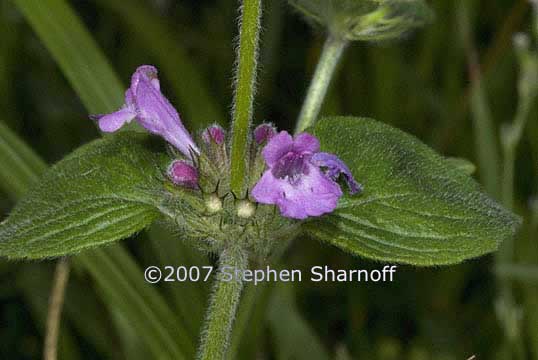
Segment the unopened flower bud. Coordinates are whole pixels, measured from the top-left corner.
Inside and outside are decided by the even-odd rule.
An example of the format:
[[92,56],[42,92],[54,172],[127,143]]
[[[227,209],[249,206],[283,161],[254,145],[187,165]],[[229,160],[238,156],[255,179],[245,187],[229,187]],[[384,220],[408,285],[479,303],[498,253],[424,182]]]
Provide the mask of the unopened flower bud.
[[276,135],[276,129],[270,124],[265,123],[260,125],[254,130],[254,138],[257,144],[260,145],[267,142],[275,135]]
[[197,169],[185,161],[183,160],[174,160],[170,165],[168,169],[168,175],[172,182],[177,185],[186,187],[194,189],[198,188],[198,182],[199,178]]
[[332,36],[341,40],[352,41],[358,40],[367,41],[375,41],[395,39],[409,31],[430,21],[433,15],[426,1],[422,0],[377,0],[373,1],[357,0],[289,0],[289,2],[308,18],[327,27]]
[[223,144],[225,139],[225,132],[223,128],[221,126],[217,125],[211,125],[203,131],[202,136],[203,141],[207,144],[211,144],[212,142],[219,145]]

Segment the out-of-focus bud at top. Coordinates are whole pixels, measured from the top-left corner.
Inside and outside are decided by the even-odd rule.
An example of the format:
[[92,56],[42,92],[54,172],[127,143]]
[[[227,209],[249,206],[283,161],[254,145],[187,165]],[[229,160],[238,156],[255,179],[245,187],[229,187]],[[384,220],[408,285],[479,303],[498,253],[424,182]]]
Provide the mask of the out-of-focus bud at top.
[[272,124],[264,123],[255,128],[254,133],[254,139],[258,145],[261,145],[267,142],[277,133],[275,128]]
[[332,35],[345,40],[379,41],[392,39],[400,37],[411,30],[431,21],[433,13],[424,0],[288,0],[295,7],[309,19],[327,27]]
[[199,178],[197,169],[184,160],[174,160],[170,165],[167,172],[169,177],[173,183],[177,185],[182,186],[193,189],[198,189],[198,180]]
[[519,88],[520,96],[534,96],[538,91],[538,51],[532,48],[530,38],[527,34],[519,33],[513,37],[514,48],[519,62],[520,70]]
[[528,51],[530,46],[530,39],[528,35],[524,33],[518,33],[513,36],[513,44],[517,51]]
[[203,131],[202,136],[203,141],[207,144],[214,143],[218,144],[219,145],[223,144],[225,140],[225,132],[223,128],[221,126],[217,125],[211,125]]

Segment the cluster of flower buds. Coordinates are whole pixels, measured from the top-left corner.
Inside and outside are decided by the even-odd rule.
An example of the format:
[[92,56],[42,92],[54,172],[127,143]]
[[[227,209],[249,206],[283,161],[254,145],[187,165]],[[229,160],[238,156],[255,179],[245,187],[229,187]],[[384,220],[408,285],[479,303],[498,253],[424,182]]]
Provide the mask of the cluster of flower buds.
[[[255,210],[253,202],[278,206],[282,215],[287,218],[302,219],[312,216],[318,216],[334,211],[343,192],[338,182],[340,178],[348,184],[350,194],[358,193],[362,188],[354,179],[349,169],[336,155],[320,152],[320,145],[317,138],[307,133],[302,133],[294,137],[283,131],[278,133],[271,124],[261,124],[254,130],[249,162],[249,200],[240,200],[237,215],[246,218],[252,216]],[[97,120],[102,131],[113,132],[121,128],[124,124],[134,120],[151,133],[161,136],[179,152],[178,158],[172,161],[167,171],[167,178],[178,187],[203,194],[211,194],[208,198],[212,200],[211,213],[222,208],[213,204],[230,193],[229,184],[230,171],[226,132],[220,125],[211,125],[201,133],[198,147],[182,123],[176,110],[161,92],[156,67],[145,65],[138,68],[132,78],[131,85],[125,96],[125,104],[116,112],[110,114],[91,116]]]
[[397,38],[409,31],[430,21],[433,15],[425,0],[407,0],[403,1],[381,0],[291,0],[289,2],[308,19],[325,26],[333,37],[349,41],[377,41]]

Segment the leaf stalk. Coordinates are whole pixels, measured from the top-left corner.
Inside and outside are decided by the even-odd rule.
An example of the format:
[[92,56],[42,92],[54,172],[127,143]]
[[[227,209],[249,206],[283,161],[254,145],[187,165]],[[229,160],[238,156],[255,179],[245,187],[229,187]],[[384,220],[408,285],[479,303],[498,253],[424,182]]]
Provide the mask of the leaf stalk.
[[299,133],[305,130],[314,124],[317,119],[336,69],[341,59],[348,42],[345,40],[335,36],[329,35],[326,40],[312,79],[300,112],[295,130],[295,133]]

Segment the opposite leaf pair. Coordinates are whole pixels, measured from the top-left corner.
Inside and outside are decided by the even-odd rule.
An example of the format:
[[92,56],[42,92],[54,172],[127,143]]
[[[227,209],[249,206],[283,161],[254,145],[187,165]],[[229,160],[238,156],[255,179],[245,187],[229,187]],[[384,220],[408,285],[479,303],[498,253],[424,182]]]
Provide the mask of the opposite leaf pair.
[[[260,201],[274,202],[290,215],[299,213],[294,207],[282,202],[282,198],[265,190],[272,187],[284,192],[298,180],[327,187],[331,206],[321,201],[323,211],[331,209],[335,198],[341,196],[333,212],[300,223],[300,229],[349,252],[372,259],[421,265],[449,264],[494,251],[503,240],[513,236],[519,222],[518,218],[484,194],[476,182],[453,164],[410,135],[370,119],[343,117],[320,119],[311,130],[313,135],[302,135],[293,139],[285,133],[276,135],[267,124],[254,131],[254,144],[260,151],[254,152],[262,162],[259,173],[263,180],[251,184],[253,195],[259,191]],[[142,229],[160,217],[176,219],[186,215],[182,208],[167,207],[167,198],[176,202],[189,201],[189,189],[200,185],[201,177],[188,186],[176,187],[180,195],[170,192],[163,175],[172,160],[162,145],[140,134],[124,132],[85,145],[49,169],[0,226],[0,255],[12,258],[43,258],[72,254],[84,249],[122,239]],[[138,78],[131,87],[126,106],[121,111],[128,110],[130,117],[118,117],[125,113],[100,117],[101,122],[122,123],[136,118],[144,126],[172,142],[184,139],[177,148],[181,150],[184,164],[194,167],[196,158],[203,159],[203,154],[179,121],[179,116],[160,92],[154,69],[150,69],[148,78]],[[290,222],[259,204],[250,220],[234,219],[226,224],[218,220],[228,211],[225,205],[219,214],[201,213],[188,224],[191,231],[203,236],[209,231],[227,241],[248,232],[250,242],[264,236],[277,241],[278,234],[289,233]],[[360,174],[364,189],[359,197],[343,194],[334,181],[338,175],[347,182],[352,192],[359,190],[351,175]],[[321,212],[314,203],[319,202],[317,197],[303,205],[301,216]],[[223,143],[226,134],[210,133],[212,141]],[[140,98],[145,90],[149,93],[150,103]],[[234,199],[228,196],[229,208],[234,209]],[[319,147],[328,153],[318,152]]]

